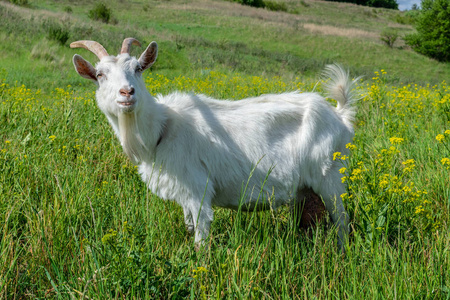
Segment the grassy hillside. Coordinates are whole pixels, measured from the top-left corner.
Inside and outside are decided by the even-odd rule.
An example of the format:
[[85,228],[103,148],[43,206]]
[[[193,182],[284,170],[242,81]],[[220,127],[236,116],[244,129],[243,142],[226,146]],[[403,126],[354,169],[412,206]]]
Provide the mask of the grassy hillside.
[[[100,41],[112,52],[119,47],[118,41],[127,36],[134,36],[146,43],[154,39],[162,45],[159,64],[155,70],[178,74],[192,70],[200,70],[205,68],[239,72],[254,75],[277,75],[288,78],[315,74],[327,63],[338,62],[348,66],[354,73],[370,76],[377,70],[383,69],[387,71],[392,81],[435,83],[450,77],[450,68],[448,64],[440,64],[404,48],[401,41],[392,49],[383,45],[379,38],[385,28],[396,28],[401,35],[411,31],[413,27],[396,22],[407,20],[401,12],[383,9],[368,8],[349,4],[314,1],[286,2],[293,13],[277,12],[243,6],[229,1],[185,1],[112,1],[108,4],[113,12],[113,25],[89,20],[88,13],[96,2],[86,1],[31,1],[28,8],[13,7],[2,1],[2,37],[5,42],[0,48],[2,52],[0,62],[8,72],[33,73],[29,68],[40,66],[47,69],[46,75],[63,70],[57,77],[73,76],[67,60],[75,53],[66,46],[71,41],[79,39],[94,39]],[[69,39],[64,46],[56,45],[48,41],[49,24],[57,24],[69,33]],[[26,84],[33,84],[33,79],[24,79]],[[33,62],[32,67],[28,63],[29,59]]]
[[[0,219],[0,299],[52,298],[57,299],[330,299],[448,299],[450,295],[450,187],[450,110],[449,65],[435,62],[412,52],[398,43],[392,50],[379,41],[380,32],[387,26],[396,28],[403,33],[413,30],[401,12],[317,1],[284,1],[290,13],[251,8],[224,1],[110,1],[114,22],[107,24],[90,20],[87,15],[94,6],[94,1],[36,1],[24,8],[0,1]],[[195,251],[193,241],[184,228],[183,213],[176,204],[159,199],[146,189],[133,166],[127,159],[106,120],[95,105],[94,84],[77,76],[70,59],[76,52],[95,63],[96,57],[84,49],[70,49],[68,45],[72,40],[91,39],[99,41],[112,53],[118,52],[122,38],[135,36],[145,44],[158,40],[160,51],[157,62],[144,76],[147,87],[154,94],[178,90],[198,92],[220,98],[239,99],[260,94],[295,90],[323,92],[318,74],[325,64],[339,61],[355,75],[365,75],[355,92],[361,96],[350,158],[335,155],[342,165],[348,192],[343,195],[351,220],[351,236],[345,257],[337,250],[335,232],[328,220],[309,232],[298,231],[286,207],[277,212],[247,213],[216,209],[207,251]],[[66,30],[70,38],[62,45],[48,34],[54,28]],[[132,52],[138,56],[142,50],[135,47]]]

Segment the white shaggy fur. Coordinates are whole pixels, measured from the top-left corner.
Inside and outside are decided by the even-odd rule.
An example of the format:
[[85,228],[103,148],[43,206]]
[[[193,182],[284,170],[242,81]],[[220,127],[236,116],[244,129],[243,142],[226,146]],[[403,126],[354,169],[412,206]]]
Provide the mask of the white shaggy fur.
[[[145,51],[155,51],[151,62],[138,60],[126,53],[116,56],[105,56],[94,68],[78,55],[73,56],[75,68],[81,75],[99,83],[96,95],[98,105],[107,117],[129,158],[139,166],[139,173],[152,192],[161,198],[175,201],[182,206],[188,230],[195,232],[195,243],[202,243],[207,237],[213,217],[213,206],[237,209],[241,205],[244,210],[273,208],[300,200],[304,188],[310,188],[323,198],[326,208],[337,227],[340,245],[346,241],[348,233],[348,217],[340,196],[345,190],[339,171],[341,165],[333,159],[333,152],[348,153],[345,145],[352,140],[353,134],[352,122],[355,114],[354,101],[351,92],[353,83],[343,69],[335,65],[329,66],[325,71],[329,78],[328,89],[332,97],[338,101],[337,109],[333,107],[319,94],[298,92],[264,95],[239,101],[217,100],[205,96],[175,92],[166,96],[158,95],[156,99],[149,94],[141,77],[142,70],[148,68],[156,59],[156,43],[152,43]],[[118,91],[123,88],[135,91],[130,95],[124,95]],[[101,73],[99,79],[92,76]]]

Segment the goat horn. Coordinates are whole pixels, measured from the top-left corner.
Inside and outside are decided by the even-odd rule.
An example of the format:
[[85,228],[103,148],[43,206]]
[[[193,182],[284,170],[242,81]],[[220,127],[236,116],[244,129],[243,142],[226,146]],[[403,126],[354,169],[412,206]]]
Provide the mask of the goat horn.
[[130,54],[130,50],[132,44],[133,45],[141,46],[141,44],[137,39],[133,38],[125,38],[123,42],[120,54],[122,54],[126,53]]
[[90,51],[96,55],[100,60],[104,57],[109,55],[104,47],[99,43],[95,41],[83,40],[79,41],[73,42],[70,45],[71,48],[84,48]]

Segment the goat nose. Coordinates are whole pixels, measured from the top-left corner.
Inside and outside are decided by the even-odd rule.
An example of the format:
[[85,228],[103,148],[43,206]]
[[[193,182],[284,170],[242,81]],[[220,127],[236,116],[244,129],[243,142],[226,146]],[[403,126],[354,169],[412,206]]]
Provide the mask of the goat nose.
[[119,91],[120,95],[124,96],[125,97],[129,97],[133,95],[134,95],[135,91],[136,90],[132,87],[130,88],[121,88]]

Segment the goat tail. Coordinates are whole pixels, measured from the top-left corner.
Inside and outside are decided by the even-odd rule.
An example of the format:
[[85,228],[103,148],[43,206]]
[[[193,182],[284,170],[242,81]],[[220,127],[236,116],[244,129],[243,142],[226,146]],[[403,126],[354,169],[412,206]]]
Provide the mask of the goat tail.
[[351,80],[348,72],[339,65],[335,64],[326,66],[323,74],[328,80],[324,85],[326,91],[329,97],[337,101],[337,106],[336,110],[343,120],[347,127],[351,128],[356,115],[356,109],[355,104],[358,99],[354,92],[355,83],[360,79],[358,78]]

